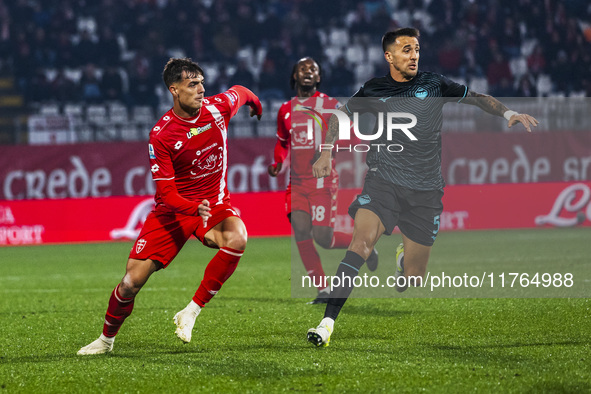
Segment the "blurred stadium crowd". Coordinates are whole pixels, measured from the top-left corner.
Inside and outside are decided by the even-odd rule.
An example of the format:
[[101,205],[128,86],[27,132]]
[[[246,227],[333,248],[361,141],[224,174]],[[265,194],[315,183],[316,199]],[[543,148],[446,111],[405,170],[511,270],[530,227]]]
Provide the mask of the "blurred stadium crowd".
[[234,84],[242,84],[252,89],[264,100],[284,100],[293,94],[289,89],[289,73],[294,62],[303,56],[311,56],[319,60],[323,68],[323,91],[335,96],[350,96],[365,79],[387,72],[379,40],[384,32],[402,26],[415,26],[421,30],[421,69],[440,72],[470,86],[473,90],[501,97],[574,96],[591,96],[591,4],[584,0],[367,0],[363,1],[345,0],[96,0],[0,0],[0,74],[14,78],[16,90],[23,96],[23,105],[37,109],[41,103],[94,103],[119,102],[127,107],[148,106],[157,112],[171,103],[159,76],[168,57],[189,56],[205,68],[208,93],[217,93]]

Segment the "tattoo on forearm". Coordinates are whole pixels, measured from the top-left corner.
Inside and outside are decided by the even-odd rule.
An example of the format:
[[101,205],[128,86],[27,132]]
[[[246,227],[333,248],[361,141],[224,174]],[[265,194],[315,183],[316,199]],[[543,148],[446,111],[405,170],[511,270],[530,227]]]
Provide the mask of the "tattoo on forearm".
[[463,102],[467,104],[475,105],[487,112],[493,115],[501,116],[501,118],[508,109],[505,105],[495,98],[489,95],[482,94],[471,91],[469,91],[467,97]]
[[337,140],[338,135],[339,131],[339,123],[337,118],[336,115],[332,115],[330,119],[329,120],[328,130],[325,138],[325,142],[323,143],[333,145]]

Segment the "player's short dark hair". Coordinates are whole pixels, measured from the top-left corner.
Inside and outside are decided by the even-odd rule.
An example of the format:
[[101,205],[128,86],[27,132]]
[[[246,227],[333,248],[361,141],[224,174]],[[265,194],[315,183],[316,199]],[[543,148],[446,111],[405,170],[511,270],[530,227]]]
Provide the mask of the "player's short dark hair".
[[182,76],[183,70],[187,75],[194,76],[200,75],[204,76],[203,69],[195,62],[193,62],[191,58],[171,58],[167,63],[164,68],[162,75],[165,84],[167,88],[173,84],[178,82],[182,80]]
[[415,28],[405,27],[407,28],[401,28],[391,31],[387,32],[382,38],[382,47],[384,52],[386,52],[388,47],[395,42],[397,38],[403,36],[420,38],[420,34],[419,30]]
[[[304,57],[296,62],[293,67],[290,76],[290,88],[295,91],[295,87],[296,81],[294,75],[296,73],[297,67],[301,60],[309,59],[315,62],[318,66],[318,71],[322,82],[322,68],[319,62],[317,62],[314,58],[310,57]],[[318,87],[321,83],[319,81],[316,86]]]

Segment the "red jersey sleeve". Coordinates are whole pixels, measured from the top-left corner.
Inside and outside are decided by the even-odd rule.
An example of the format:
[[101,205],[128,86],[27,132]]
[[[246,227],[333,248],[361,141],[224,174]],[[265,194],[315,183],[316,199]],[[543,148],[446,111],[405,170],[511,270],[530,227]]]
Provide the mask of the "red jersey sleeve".
[[172,162],[172,158],[170,153],[164,144],[158,138],[150,138],[149,145],[149,154],[150,170],[152,174],[152,178],[154,181],[163,180],[170,180],[175,178],[175,174]]
[[171,157],[170,153],[159,139],[151,137],[149,145],[149,151],[150,169],[152,177],[156,184],[157,192],[161,202],[171,210],[185,214],[195,216],[199,215],[199,203],[187,200],[179,194],[174,180],[175,176]]
[[277,115],[277,140],[274,151],[274,157],[275,163],[283,163],[289,152],[289,146],[291,138],[290,128],[291,129],[291,102],[285,102],[280,108]]
[[160,180],[156,182],[157,192],[160,196],[165,206],[172,210],[186,215],[195,216],[199,216],[199,205],[200,203],[188,200],[179,194],[174,180]]
[[262,115],[262,106],[258,97],[251,91],[247,88],[240,85],[234,85],[227,91],[222,94],[226,96],[231,105],[231,116],[235,115],[240,107],[246,104],[255,109],[255,113],[258,115]]

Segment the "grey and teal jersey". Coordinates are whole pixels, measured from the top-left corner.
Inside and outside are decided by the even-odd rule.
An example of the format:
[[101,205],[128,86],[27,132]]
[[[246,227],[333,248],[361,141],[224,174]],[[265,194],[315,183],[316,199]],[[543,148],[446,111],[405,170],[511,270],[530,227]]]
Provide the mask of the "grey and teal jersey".
[[[382,135],[376,140],[363,142],[371,146],[366,158],[369,171],[374,172],[380,177],[394,184],[417,190],[441,190],[445,185],[441,172],[441,146],[442,108],[446,102],[453,101],[460,102],[467,94],[468,88],[439,74],[428,72],[418,72],[414,79],[407,82],[397,82],[389,74],[383,77],[374,78],[365,83],[354,96],[349,99],[345,107],[350,115],[370,112],[375,115],[379,113],[384,114],[384,127]],[[416,125],[408,129],[417,140],[413,141],[399,129],[393,130],[391,140],[387,139],[386,126],[387,120],[385,113],[410,113],[418,119]],[[411,118],[394,118],[393,123],[398,124],[409,123]],[[385,148],[391,145],[391,149]]]

